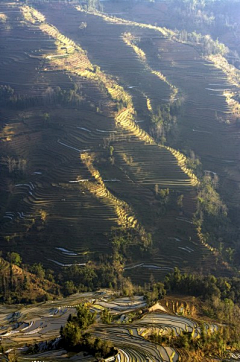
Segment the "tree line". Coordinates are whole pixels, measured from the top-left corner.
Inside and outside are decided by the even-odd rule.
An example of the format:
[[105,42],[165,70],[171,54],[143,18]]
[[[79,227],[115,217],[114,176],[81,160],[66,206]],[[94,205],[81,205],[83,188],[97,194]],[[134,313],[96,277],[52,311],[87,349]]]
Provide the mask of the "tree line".
[[45,92],[40,95],[36,96],[23,95],[17,94],[13,88],[7,85],[0,85],[0,105],[6,107],[17,109],[26,109],[30,107],[45,105],[45,106],[55,104],[71,105],[78,108],[82,105],[82,101],[85,99],[82,93],[81,88],[78,84],[74,83],[73,88],[67,89],[63,89],[58,86],[56,88],[48,87]]

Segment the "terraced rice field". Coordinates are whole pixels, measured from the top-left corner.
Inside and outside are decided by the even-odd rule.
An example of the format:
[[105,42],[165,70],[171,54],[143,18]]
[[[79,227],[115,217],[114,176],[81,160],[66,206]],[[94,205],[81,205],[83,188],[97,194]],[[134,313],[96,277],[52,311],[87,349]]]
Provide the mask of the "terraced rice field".
[[47,303],[43,305],[38,305],[27,308],[6,307],[2,307],[0,312],[1,316],[1,338],[5,345],[23,345],[26,343],[32,343],[33,341],[38,343],[42,341],[50,340],[59,336],[60,327],[65,324],[70,313],[75,313],[77,305],[81,302],[87,301],[95,295],[90,293],[86,293],[72,296],[63,300]]
[[[77,11],[73,6],[63,6],[64,10],[56,4],[49,7],[41,6],[41,14],[36,22],[23,17],[22,9],[17,5],[13,6],[1,5],[0,11],[7,14],[11,29],[3,28],[4,36],[1,41],[5,51],[0,56],[0,85],[10,84],[20,96],[36,97],[38,103],[25,105],[22,109],[11,110],[7,108],[2,110],[1,143],[3,171],[1,177],[5,202],[1,209],[2,220],[0,226],[4,252],[11,248],[9,241],[13,242],[17,252],[19,247],[24,247],[26,260],[42,262],[49,268],[84,263],[111,250],[110,240],[111,230],[128,225],[139,225],[137,229],[153,235],[153,253],[135,255],[135,260],[129,259],[124,270],[138,283],[140,267],[142,280],[148,281],[150,274],[161,277],[176,266],[186,270],[193,268],[214,268],[214,262],[209,252],[199,241],[191,220],[195,209],[195,192],[193,187],[197,182],[184,167],[184,160],[173,150],[157,145],[147,132],[151,113],[170,99],[172,92],[171,85],[182,86],[173,80],[170,69],[177,73],[180,66],[166,65],[167,59],[156,66],[152,52],[162,46],[175,55],[173,43],[155,30],[124,24],[120,25],[107,22],[101,17]],[[151,69],[162,73],[170,81],[158,78],[123,40],[123,33],[129,31],[143,40],[139,44],[146,52]],[[68,102],[66,106],[53,102],[54,92],[59,85],[64,92],[72,91],[77,84],[80,104]],[[175,207],[163,207],[156,196],[156,188],[169,190]],[[26,160],[27,165],[24,173],[20,175],[8,170],[14,158]],[[131,105],[118,111],[115,103],[118,97],[126,98]],[[176,200],[180,194],[184,195],[184,213],[176,207]],[[212,78],[219,76],[210,66],[206,66],[198,60],[208,71]],[[113,158],[109,157],[109,144],[113,147]],[[88,23],[86,29],[78,29],[82,22]],[[83,161],[88,153],[92,161]],[[193,63],[192,50],[187,53]],[[18,78],[18,69],[22,72]],[[151,103],[152,111],[148,111]]]
[[[88,51],[88,56],[92,62],[97,63],[106,73],[111,73],[114,67],[114,75],[118,76],[120,83],[124,85],[133,96],[133,102],[137,111],[144,115],[143,104],[147,105],[145,100],[144,104],[140,96],[135,96],[136,92],[134,81],[141,83],[141,94],[147,94],[150,98],[153,104],[158,104],[159,100],[155,103],[154,99],[165,89],[165,99],[170,96],[171,91],[169,85],[154,76],[155,85],[151,87],[151,94],[148,87],[151,77],[143,80],[141,77],[149,76],[149,72],[140,72],[137,67],[145,67],[142,63],[138,61],[134,54],[134,62],[132,59],[133,51],[126,47],[122,39],[123,30],[127,30],[126,26],[109,24],[102,19],[93,15],[82,13],[76,13],[74,9],[68,9],[65,15],[71,19],[71,29],[66,27],[62,21],[59,29],[69,36],[71,35],[75,42],[80,41],[81,45]],[[190,186],[188,177],[173,165],[177,166],[176,159],[164,149],[160,149],[156,146],[151,146],[145,147],[134,134],[133,135],[130,128],[128,134],[128,142],[114,142],[115,154],[115,158],[120,166],[128,176],[131,183],[140,184],[153,190],[156,184],[163,188],[168,187],[185,192],[186,188]],[[161,228],[164,229],[171,229],[176,238],[180,236],[179,232],[186,223],[184,220],[177,220],[177,227],[175,218],[173,219],[166,217],[166,219],[161,218]],[[116,182],[111,184],[109,187],[116,192],[116,190],[121,198],[129,200],[126,196],[129,195],[128,189],[128,185]],[[61,15],[58,9],[54,9],[49,16],[49,20],[55,25],[59,26]],[[80,34],[76,32],[76,25],[80,21],[86,21],[90,29]],[[165,253],[170,239],[173,235],[168,235],[164,241],[161,234],[159,242],[162,246]],[[176,264],[176,259],[172,262],[173,255],[168,255],[166,259],[169,268]],[[146,216],[145,208],[142,208],[142,214],[138,215],[142,222]],[[185,249],[179,249],[175,247],[178,253],[177,259],[181,264],[182,256],[179,258],[179,251]],[[138,201],[135,197],[131,199],[132,204],[139,205]],[[104,36],[104,43],[102,47],[97,46],[97,45]],[[114,42],[107,34],[116,34]],[[134,28],[134,33],[139,35],[142,30]],[[162,261],[156,266],[155,271],[161,269]],[[190,232],[191,238],[195,239],[193,227]],[[107,63],[103,53],[107,52],[109,60]],[[157,224],[156,215],[150,224]],[[96,32],[97,26],[102,30],[100,34]],[[147,30],[147,37],[154,34]],[[190,206],[193,202],[193,198],[187,198],[191,201]],[[168,224],[166,228],[164,224],[166,221]],[[89,40],[94,37],[93,43]],[[140,127],[144,126],[144,122],[142,122]],[[158,233],[156,233],[156,238],[159,238]],[[129,82],[132,76],[133,81]],[[157,167],[158,163],[159,158],[159,167]],[[118,139],[118,135],[114,138]],[[139,206],[137,210],[141,210]],[[192,256],[188,259],[192,260]]]
[[[41,360],[50,361],[60,361],[66,357],[70,360],[93,361],[93,357],[80,354],[69,355],[63,350],[54,350],[45,351],[46,345],[45,341],[56,339],[55,345],[58,342],[60,326],[65,324],[70,313],[74,314],[79,303],[87,302],[92,310],[97,312],[97,322],[90,328],[93,335],[112,342],[117,349],[116,361],[147,361],[145,360],[170,362],[171,361],[178,362],[179,353],[167,345],[163,347],[149,341],[146,336],[156,332],[162,335],[172,333],[177,336],[183,331],[187,331],[193,333],[197,336],[200,331],[198,324],[194,321],[188,318],[180,316],[167,314],[162,312],[146,313],[140,318],[132,323],[128,319],[132,317],[129,313],[145,308],[146,304],[142,296],[136,296],[132,298],[115,298],[106,290],[102,290],[95,293],[87,293],[77,294],[61,300],[38,304],[27,308],[23,307],[3,306],[0,311],[0,334],[2,342],[7,349],[18,349],[19,361]],[[18,348],[30,342],[31,343],[38,343],[41,347],[41,352],[35,355],[28,356],[21,353],[24,349]],[[115,317],[117,321],[107,325],[101,323],[100,313],[103,308],[108,309]],[[206,324],[206,328],[208,328],[212,331],[216,330],[217,326]]]
[[[11,182],[11,192],[14,197],[2,210],[1,237],[19,235],[25,237],[26,258],[31,258],[35,255],[35,261],[43,262],[49,266],[84,262],[83,252],[98,250],[101,243],[103,249],[109,247],[107,239],[104,234],[110,231],[112,227],[117,227],[117,217],[112,206],[101,202],[91,195],[82,184],[92,177],[85,165],[81,162],[80,153],[86,149],[95,148],[102,140],[102,130],[108,134],[115,125],[109,116],[111,105],[104,107],[104,113],[98,116],[88,103],[92,102],[96,99],[104,105],[107,101],[96,88],[81,78],[81,86],[87,100],[82,110],[72,109],[69,119],[69,109],[58,110],[59,106],[50,107],[46,106],[15,112],[4,111],[3,118],[6,123],[2,125],[2,151],[6,152],[5,141],[9,140],[11,157],[21,157],[27,160],[27,174],[23,175],[23,179]],[[72,81],[67,74],[46,70],[45,60],[41,59],[42,54],[48,54],[48,49],[54,50],[55,46],[53,41],[34,28],[19,25],[20,12],[18,8],[14,9],[10,8],[5,9],[13,28],[5,34],[6,38],[2,40],[2,45],[6,49],[1,60],[1,84],[9,84],[20,94],[42,97],[49,87],[55,87],[59,85],[67,90],[72,87]],[[71,253],[64,253],[55,248],[66,246],[66,229],[71,233],[71,247],[75,250]],[[13,59],[15,34],[18,29],[18,43],[24,43],[17,50],[18,59]],[[43,116],[44,112],[49,112],[52,122],[50,128],[44,126]],[[21,62],[29,76],[21,72],[24,80],[16,76]],[[41,225],[41,211],[45,211],[47,215],[47,225]],[[8,175],[3,173],[2,180],[5,185],[8,180]],[[28,57],[34,52],[41,56],[34,58]],[[35,243],[31,241],[37,230],[37,239]],[[91,240],[97,237],[99,241],[98,245]],[[36,77],[41,78],[41,85],[36,81]],[[35,36],[39,38],[37,50]],[[7,55],[9,59],[8,63],[4,60]],[[39,253],[34,253],[37,246]],[[93,222],[95,226],[91,234]],[[42,245],[42,237],[46,241]],[[30,58],[30,63],[24,61]],[[11,67],[12,72],[6,71]],[[54,132],[51,127],[55,127]],[[48,233],[47,241],[45,238]]]
[[[124,86],[134,96],[134,105],[142,120],[147,114],[146,98],[142,95],[149,96],[155,107],[168,99],[170,92],[170,88],[165,82],[161,81],[154,75],[147,72],[144,64],[138,61],[137,56],[132,49],[127,46],[122,38],[123,34],[132,28],[126,25],[121,25],[108,23],[100,17],[90,14],[80,12],[75,9],[70,7],[66,8],[64,14],[58,7],[53,7],[51,11],[48,15],[42,10],[48,21],[57,27],[62,32],[73,39],[76,43],[80,43],[83,48],[87,50],[89,58],[93,64],[97,64],[102,70],[108,74],[118,77],[120,84]],[[148,29],[142,29],[135,27],[133,33],[137,37],[143,36],[147,38],[152,36],[156,36],[156,33]],[[87,22],[87,27],[83,32],[79,31],[78,27],[81,22]],[[65,20],[69,19],[69,26],[67,26],[68,21]],[[160,33],[157,37],[163,37]]]
[[[149,37],[147,42],[145,36],[136,44],[145,53],[148,63],[152,69],[159,71],[180,90],[184,98],[183,111],[179,121],[179,133],[173,144],[174,148],[192,149],[201,159],[204,169],[216,172],[221,179],[221,192],[228,201],[229,199],[234,206],[239,202],[239,172],[238,168],[239,156],[239,132],[235,124],[231,124],[231,114],[223,94],[224,90],[235,90],[234,86],[229,83],[224,73],[214,67],[212,63],[204,60],[201,56],[193,47],[158,37]],[[128,8],[123,4],[113,4],[108,2],[104,4],[104,11],[111,15],[127,19],[133,19],[142,23],[156,24],[170,28],[178,27],[177,23],[179,19],[174,19],[169,16],[168,5],[164,3],[152,4],[148,6],[144,4],[133,4]],[[227,192],[234,189],[234,193]],[[180,28],[185,25],[179,24]],[[222,117],[223,122],[219,121]]]

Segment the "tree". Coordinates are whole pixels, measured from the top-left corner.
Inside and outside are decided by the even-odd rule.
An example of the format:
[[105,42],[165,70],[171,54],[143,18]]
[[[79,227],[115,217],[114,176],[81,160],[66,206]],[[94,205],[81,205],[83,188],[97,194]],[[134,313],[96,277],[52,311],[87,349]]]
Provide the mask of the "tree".
[[30,284],[29,277],[26,275],[24,275],[24,278],[22,286],[23,290],[29,290]]
[[74,293],[78,290],[76,290],[76,286],[74,284],[72,280],[70,281],[66,281],[64,284],[64,293],[65,295],[69,295]]
[[80,30],[88,28],[87,27],[87,23],[85,22],[81,22],[79,26],[79,28]]
[[130,279],[128,278],[124,278],[122,281],[122,291],[123,295],[128,296],[132,296],[134,291],[134,288],[132,283]]
[[86,304],[81,304],[77,309],[77,321],[80,328],[84,330],[85,329],[87,329],[90,325],[94,323],[96,315],[96,314],[91,312],[89,308],[88,308]]
[[45,126],[49,126],[50,118],[50,117],[49,113],[44,113],[43,116],[44,124]]
[[48,214],[47,213],[46,211],[41,209],[40,212],[40,216],[42,221],[45,222]]
[[183,202],[184,196],[182,193],[178,198],[177,200],[177,204],[179,207],[180,208],[184,207],[183,206]]
[[112,320],[112,315],[110,313],[107,309],[103,309],[101,313],[101,318],[102,322],[106,324],[110,324]]
[[75,316],[69,315],[67,323],[64,328],[60,328],[60,332],[63,339],[63,344],[66,349],[71,349],[77,346],[79,347],[83,346],[86,347],[87,338],[86,340],[87,333],[83,333],[90,325],[94,323],[95,319],[96,313],[92,313],[86,304],[80,304],[77,308],[77,315]]
[[110,157],[112,157],[113,156],[114,148],[112,145],[109,147]]
[[45,275],[45,271],[42,265],[43,264],[37,263],[39,264],[35,263],[31,268],[31,272],[37,275],[39,278],[44,279]]
[[75,347],[80,341],[82,337],[81,330],[79,326],[75,323],[73,321],[69,321],[61,331],[61,335],[64,340],[64,343],[69,347]]
[[102,5],[101,5],[99,0],[87,0],[87,10],[93,11],[94,10],[100,10],[101,12],[102,8]]
[[21,265],[22,260],[19,254],[15,252],[10,252],[12,253],[8,253],[8,259],[10,262],[11,263],[16,265],[19,266]]
[[160,189],[160,192],[159,190],[158,194],[160,198],[160,201],[162,205],[166,205],[168,203],[169,199],[169,188],[165,189]]

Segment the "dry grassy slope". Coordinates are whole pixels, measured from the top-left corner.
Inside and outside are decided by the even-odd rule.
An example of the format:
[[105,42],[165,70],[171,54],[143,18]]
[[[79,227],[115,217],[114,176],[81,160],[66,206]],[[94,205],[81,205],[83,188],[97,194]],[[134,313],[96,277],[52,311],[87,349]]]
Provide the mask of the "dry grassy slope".
[[[35,300],[44,300],[47,293],[51,299],[53,298],[60,287],[56,284],[45,279],[37,277],[36,275],[29,272],[13,264],[12,267],[12,275],[13,287],[12,292],[17,294],[18,299]],[[9,285],[11,280],[10,273],[11,266],[9,262],[0,257],[0,278],[5,280],[5,285]],[[27,280],[27,284],[25,288],[23,286],[25,280]]]

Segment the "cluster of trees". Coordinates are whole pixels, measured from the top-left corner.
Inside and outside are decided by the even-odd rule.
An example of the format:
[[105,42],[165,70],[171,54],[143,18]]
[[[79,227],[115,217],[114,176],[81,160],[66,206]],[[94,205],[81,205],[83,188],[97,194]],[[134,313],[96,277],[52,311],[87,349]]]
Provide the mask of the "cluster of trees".
[[102,323],[106,324],[110,324],[111,323],[113,318],[112,319],[112,314],[110,314],[109,310],[105,308],[104,308],[101,313],[101,319]]
[[126,259],[131,260],[136,254],[141,255],[145,255],[150,252],[152,244],[152,237],[150,233],[146,233],[143,227],[139,227],[137,231],[133,229],[126,229],[122,228],[122,229],[118,231],[112,232],[110,242],[111,240],[112,248],[113,260],[120,260],[123,264]]
[[10,156],[6,156],[8,157],[2,157],[1,160],[7,167],[10,174],[21,174],[25,173],[27,166],[27,160],[21,157],[17,157],[17,158]]
[[133,295],[134,291],[134,287],[131,281],[123,275],[124,267],[123,257],[117,252],[113,252],[112,256],[104,255],[106,256],[99,256],[98,264],[88,263],[85,267],[74,265],[68,268],[64,268],[58,276],[56,276],[56,282],[63,286],[63,294],[66,296],[73,293],[78,292],[91,291],[103,287],[109,288],[120,291],[120,293],[124,295],[129,296]]
[[[208,217],[217,218],[217,222],[220,222],[219,217],[220,218],[224,219],[227,215],[227,208],[220,198],[219,194],[216,192],[215,187],[217,186],[218,180],[218,179],[213,176],[207,175],[203,177],[198,195],[198,213],[207,215]],[[211,220],[211,224],[213,222],[212,218]]]
[[63,89],[58,86],[56,88],[48,87],[44,93],[38,96],[32,96],[16,94],[13,88],[9,86],[5,85],[0,86],[0,105],[2,105],[16,109],[25,109],[31,107],[45,105],[43,106],[47,106],[52,104],[56,104],[71,105],[77,108],[81,106],[84,98],[82,93],[81,88],[78,84],[74,83],[72,89]]
[[[182,8],[188,9],[190,11],[194,11],[196,9],[204,9],[206,4],[206,1],[204,0],[172,0],[176,6],[178,6]],[[215,0],[206,0],[210,3],[211,2],[217,1]]]
[[87,265],[83,267],[84,266],[73,265],[68,268],[65,268],[62,273],[62,278],[64,282],[63,284],[64,288],[64,294],[67,295],[71,294],[78,291],[88,291],[93,290],[93,289],[98,287],[98,285],[101,285],[101,276],[99,281],[98,279],[98,275],[94,266],[94,265],[87,264]]
[[240,244],[238,229],[239,212],[237,208],[229,211],[226,205],[222,200],[218,192],[219,182],[218,174],[211,172],[203,172],[201,162],[195,155],[193,151],[190,151],[187,160],[186,164],[188,168],[192,169],[194,173],[201,181],[198,191],[197,200],[197,208],[194,217],[194,222],[197,228],[198,233],[203,242],[218,251],[218,259],[227,261],[232,266],[239,266]]
[[18,266],[21,266],[22,260],[21,256],[18,253],[14,252],[8,252],[7,255],[7,260],[11,263],[9,264],[14,264]]
[[132,284],[128,279],[123,276],[123,259],[121,255],[117,252],[113,252],[112,256],[108,255],[102,256],[100,255],[98,259],[98,264],[90,263],[83,267],[81,266],[73,265],[68,268],[64,268],[58,276],[56,280],[59,284],[63,285],[63,291],[64,295],[68,295],[78,291],[81,292],[86,291],[90,291],[95,290],[101,287],[110,288],[121,291],[124,295],[133,294],[133,288]]
[[4,105],[6,102],[7,101],[13,97],[14,93],[14,89],[12,88],[8,85],[0,85],[0,105]]
[[89,353],[97,358],[105,358],[115,353],[114,348],[111,342],[103,340],[99,338],[93,337],[89,332],[87,333],[86,331],[95,321],[96,314],[91,312],[86,304],[81,304],[77,309],[77,315],[74,316],[70,315],[66,325],[60,329],[60,333],[62,338],[61,344],[66,350],[78,352],[79,351],[84,351]]
[[54,89],[52,87],[48,87],[45,92],[44,97],[45,99],[51,103],[69,104],[73,104],[75,106],[80,106],[84,98],[82,92],[80,84],[74,83],[72,89],[63,89],[58,86]]
[[179,112],[181,104],[181,100],[180,99],[171,104],[165,104],[161,106],[158,106],[157,113],[152,115],[151,119],[151,123],[149,131],[150,135],[158,142],[162,143],[162,144],[166,143],[167,139],[177,122],[177,116]]
[[200,159],[195,155],[194,151],[190,150],[185,152],[187,158],[186,163],[186,167],[192,170],[195,175],[199,178],[200,178],[203,176],[202,165]]
[[[212,0],[172,0],[172,5],[171,9],[173,9],[176,16],[186,27],[191,28],[198,28],[202,32],[219,30],[222,31],[228,27],[230,23],[229,20],[229,11],[232,7],[236,6],[236,1]],[[220,24],[223,27],[220,29]]]
[[144,294],[147,304],[148,305],[150,306],[157,302],[157,301],[161,299],[166,295],[166,291],[164,283],[158,282],[156,283],[154,282],[149,284],[149,288],[148,289],[146,285],[145,288]]
[[91,312],[89,308],[88,308],[86,304],[82,304],[77,307],[77,315],[73,316],[70,314],[68,318],[67,324],[62,328],[61,329],[61,335],[63,339],[63,343],[66,347],[67,349],[75,347],[78,343],[81,338],[82,334],[82,331],[86,330],[87,328],[95,322],[96,314]]
[[240,250],[239,237],[237,227],[236,229],[237,224],[232,221],[232,217],[229,217],[229,212],[227,207],[221,199],[216,189],[218,185],[218,177],[215,175],[205,175],[202,180],[198,193],[197,209],[194,217],[194,221],[199,234],[203,239],[204,242],[218,250],[219,256],[233,266],[239,266],[239,262],[238,258]]
[[[239,69],[240,65],[239,50],[237,46],[235,49],[229,50],[222,45],[216,43],[218,38],[225,34],[225,33],[232,32],[237,41],[238,35],[238,21],[237,14],[239,13],[240,7],[239,2],[236,0],[229,1],[219,0],[172,0],[171,12],[173,11],[172,17],[174,20],[174,26],[181,30],[179,35],[182,41],[189,41],[193,43],[203,43],[200,47],[201,51],[204,55],[217,54],[225,55],[228,59],[228,61]],[[212,39],[210,41],[208,33],[210,34]],[[229,41],[230,49],[232,45]],[[215,45],[213,39],[216,40]],[[196,34],[196,31],[201,34]],[[200,36],[201,40],[198,39]]]
[[228,301],[232,300],[232,303],[240,303],[240,278],[235,277],[231,278],[223,277],[216,277],[212,275],[193,274],[181,273],[179,269],[175,267],[174,271],[166,276],[164,284],[168,292],[178,293],[200,297],[204,300],[213,300],[215,297],[222,301],[226,300]]
[[215,22],[215,18],[211,11],[208,10],[206,5],[210,5],[214,1],[208,0],[209,1],[201,0],[172,0],[172,5],[175,13],[177,17],[184,21],[185,25],[188,27],[195,25],[200,29],[204,26],[214,26]]
[[86,0],[86,1],[83,6],[86,10],[91,11],[97,10],[102,11],[103,9],[103,7],[99,0]]
[[210,35],[204,35],[194,32],[189,33],[185,30],[183,30],[178,33],[178,39],[181,41],[193,44],[199,49],[202,54],[206,56],[220,54],[220,55],[224,55],[229,51],[227,47],[222,43],[220,43],[217,38],[217,40],[213,40]]
[[158,214],[161,215],[165,215],[167,211],[167,208],[173,206],[173,199],[176,200],[173,197],[173,193],[170,193],[170,192],[169,188],[163,189],[164,188],[159,188],[159,184],[155,184],[154,190],[156,199],[158,200]]

